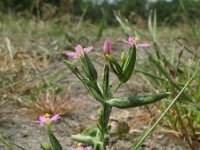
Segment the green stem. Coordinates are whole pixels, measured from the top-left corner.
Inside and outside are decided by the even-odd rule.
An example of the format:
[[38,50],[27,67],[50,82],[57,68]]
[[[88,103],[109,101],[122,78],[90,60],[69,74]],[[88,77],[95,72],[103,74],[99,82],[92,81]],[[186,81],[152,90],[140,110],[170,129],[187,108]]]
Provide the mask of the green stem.
[[113,95],[117,92],[119,88],[122,84],[120,81],[113,91],[112,94]]
[[[101,145],[102,145],[101,148],[101,150],[106,150],[106,137],[108,124],[109,120],[112,107],[109,105],[104,103],[103,105],[102,103],[102,105],[99,116],[99,123],[98,121],[99,129],[99,133],[97,135],[97,143]],[[98,148],[99,146],[95,146],[97,147],[93,150],[99,150],[99,148]]]
[[52,133],[51,126],[51,124],[49,123],[47,123],[47,128],[49,133]]

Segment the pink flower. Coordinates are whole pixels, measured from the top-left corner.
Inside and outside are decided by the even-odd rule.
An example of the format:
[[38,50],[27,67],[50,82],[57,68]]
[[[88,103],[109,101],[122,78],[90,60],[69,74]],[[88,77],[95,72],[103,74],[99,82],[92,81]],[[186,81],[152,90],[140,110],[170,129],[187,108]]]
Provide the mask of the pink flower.
[[93,48],[93,46],[90,46],[86,48],[83,48],[83,46],[79,44],[75,47],[75,52],[66,52],[65,54],[70,57],[75,58],[76,58],[81,55],[82,55],[84,51],[86,52],[90,52]]
[[76,148],[69,148],[69,150],[92,150],[92,147],[91,146],[83,147],[81,143],[78,143]]
[[87,149],[81,146],[82,147],[73,148],[68,149],[70,150],[87,150]]
[[141,47],[148,47],[151,45],[148,43],[138,43],[138,38],[134,37],[128,37],[128,41],[124,40],[121,40],[124,42],[132,46]]
[[60,117],[58,114],[57,114],[52,117],[50,117],[50,116],[47,112],[44,116],[40,116],[39,118],[40,119],[32,122],[37,123],[47,123],[48,124],[61,118]]
[[112,45],[111,41],[107,40],[106,41],[105,39],[104,44],[103,50],[104,54],[111,54],[112,52]]

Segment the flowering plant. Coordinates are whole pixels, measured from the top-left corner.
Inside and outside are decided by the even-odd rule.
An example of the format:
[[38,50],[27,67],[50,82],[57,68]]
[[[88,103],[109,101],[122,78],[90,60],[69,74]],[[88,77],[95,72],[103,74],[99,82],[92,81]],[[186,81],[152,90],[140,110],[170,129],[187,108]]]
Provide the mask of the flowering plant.
[[35,123],[42,123],[47,125],[49,139],[50,139],[51,146],[48,144],[41,144],[41,148],[44,150],[63,150],[62,146],[61,145],[53,133],[51,129],[51,122],[55,121],[59,119],[60,119],[60,118],[59,114],[57,114],[52,117],[49,117],[51,116],[47,113],[44,115],[39,117],[39,120],[33,121]]
[[[129,37],[127,41],[122,40],[129,45],[128,55],[124,51],[121,55],[121,59],[119,62],[112,54],[112,48],[111,41],[105,40],[103,48],[103,52],[105,59],[104,68],[103,66],[102,84],[98,84],[98,75],[95,66],[87,53],[93,49],[93,47],[83,48],[80,44],[75,47],[76,52],[66,52],[66,55],[73,58],[78,59],[81,65],[82,71],[73,63],[65,59],[64,62],[67,66],[77,77],[84,85],[87,89],[91,96],[93,96],[101,105],[99,112],[99,116],[96,128],[91,128],[87,130],[93,130],[92,135],[91,132],[76,135],[72,135],[72,139],[78,142],[89,144],[93,145],[94,150],[106,150],[106,143],[109,132],[109,128],[108,126],[111,110],[112,112],[112,107],[116,107],[122,109],[144,105],[157,101],[169,95],[169,93],[162,93],[142,96],[120,97],[114,97],[115,93],[117,92],[121,85],[128,81],[130,78],[134,69],[135,64],[136,60],[136,49],[139,47],[145,47],[145,48],[151,45],[147,43],[138,43],[138,39],[134,37]],[[118,80],[117,85],[110,85],[110,70],[117,76]]]
[[50,116],[47,112],[44,116],[40,116],[39,118],[40,119],[32,122],[39,123],[43,123],[50,124],[50,123],[59,119],[60,119],[60,116],[57,114],[52,117],[50,117]]
[[76,46],[75,49],[77,51],[73,52],[66,52],[66,56],[67,55],[73,58],[76,58],[85,52],[90,52],[93,48],[93,46],[87,47],[88,48],[83,48],[82,45],[80,45],[80,44]]

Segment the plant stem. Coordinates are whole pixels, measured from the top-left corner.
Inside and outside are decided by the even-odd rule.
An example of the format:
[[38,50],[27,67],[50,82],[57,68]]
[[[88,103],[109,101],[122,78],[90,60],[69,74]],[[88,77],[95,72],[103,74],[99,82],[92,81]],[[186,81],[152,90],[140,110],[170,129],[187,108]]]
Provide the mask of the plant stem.
[[122,84],[120,81],[113,91],[112,94],[113,95],[117,92],[119,88]]
[[[99,130],[99,134],[97,134],[97,143],[99,143],[103,145],[102,147],[101,145],[101,150],[106,150],[106,139],[105,137],[107,136],[105,136],[107,132],[108,123],[109,121],[110,115],[112,108],[113,107],[109,105],[104,103],[105,104],[102,104],[99,116],[99,122],[98,120]],[[98,147],[98,145],[95,149],[95,150],[99,150]]]

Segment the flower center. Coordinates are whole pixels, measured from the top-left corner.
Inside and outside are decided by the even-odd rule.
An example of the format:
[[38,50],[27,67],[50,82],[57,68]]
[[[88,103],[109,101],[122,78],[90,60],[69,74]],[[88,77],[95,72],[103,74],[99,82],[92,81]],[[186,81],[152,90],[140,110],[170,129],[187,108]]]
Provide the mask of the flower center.
[[51,120],[50,122],[50,116],[47,112],[44,116],[46,119],[46,123],[49,124],[50,124]]
[[82,149],[80,148],[82,145],[82,143],[78,143],[77,146],[77,150],[78,150]]
[[137,43],[141,40],[137,37],[133,37],[133,38],[135,41],[135,43]]
[[49,117],[51,116],[47,113],[43,116],[47,119],[51,118]]

